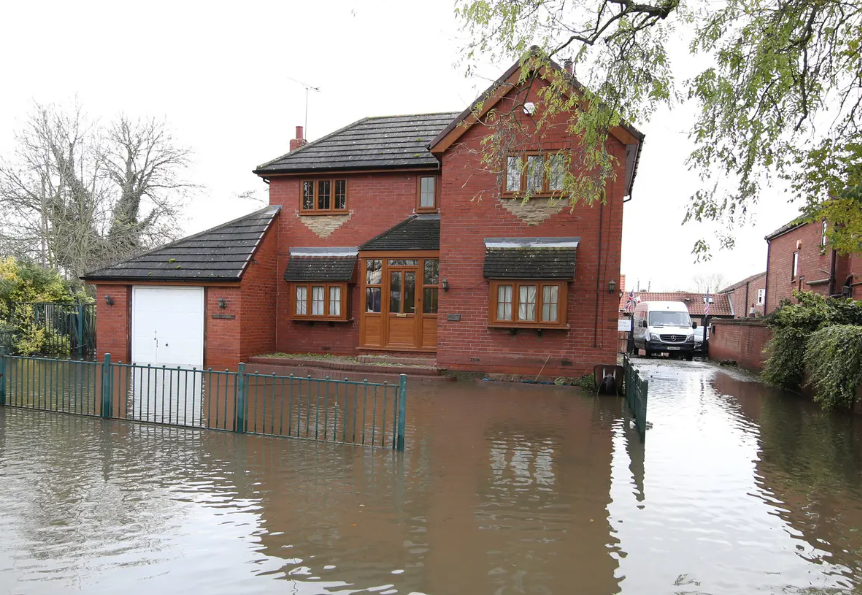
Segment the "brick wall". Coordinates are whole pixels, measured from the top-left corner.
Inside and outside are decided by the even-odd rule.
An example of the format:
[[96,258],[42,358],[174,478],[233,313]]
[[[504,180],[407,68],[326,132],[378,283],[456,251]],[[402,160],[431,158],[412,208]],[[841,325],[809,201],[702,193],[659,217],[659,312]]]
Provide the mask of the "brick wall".
[[772,332],[762,321],[735,320],[713,320],[709,344],[709,358],[717,361],[730,360],[736,361],[740,367],[751,370],[760,371],[768,355],[763,350],[771,338]]
[[[237,364],[241,361],[240,347],[241,343],[242,315],[242,293],[239,285],[233,286],[213,286],[205,288],[205,338],[204,355],[205,367],[210,367],[217,370],[226,368],[235,369]],[[213,314],[235,315],[235,319],[212,319]],[[227,302],[227,309],[221,309],[217,301],[222,298]]]
[[356,354],[359,341],[359,310],[361,302],[357,286],[350,285],[350,322],[332,324],[321,322],[311,325],[307,322],[291,322],[290,317],[293,306],[293,298],[290,284],[283,280],[291,247],[356,247],[401,222],[415,212],[417,193],[417,172],[399,173],[376,173],[336,176],[347,180],[348,215],[322,216],[299,216],[301,178],[273,177],[270,184],[270,204],[283,206],[278,223],[279,242],[276,277],[278,298],[276,318],[277,330],[276,347],[278,351],[297,353],[309,352],[343,354]]
[[[608,281],[613,279],[620,288],[619,278],[624,188],[624,146],[614,139],[609,140],[609,150],[619,159],[616,181],[609,183],[606,206],[553,206],[534,199],[524,207],[518,201],[499,199],[498,175],[483,170],[479,161],[484,128],[476,125],[443,155],[440,277],[448,279],[450,291],[440,294],[437,361],[440,365],[457,370],[499,372],[552,375],[574,375],[590,371],[595,364],[616,362],[619,293],[608,294]],[[545,330],[540,338],[536,330],[521,329],[513,336],[508,329],[488,329],[489,283],[483,276],[484,237],[558,237],[580,236],[575,279],[569,286],[567,310],[569,330]],[[540,145],[534,136],[535,148],[554,150],[573,146],[559,120],[556,125],[546,129]],[[460,314],[459,322],[446,320],[449,314]],[[535,126],[525,119],[528,133],[534,133]]]
[[734,288],[729,294],[729,298],[732,304],[735,318],[748,318],[751,307],[754,307],[756,316],[762,316],[764,312],[764,304],[757,305],[757,298],[758,290],[766,288],[766,275],[765,273],[739,287]]
[[250,356],[275,352],[277,331],[276,325],[278,268],[278,260],[277,256],[279,232],[276,218],[276,224],[271,227],[262,240],[242,278],[241,285],[242,312],[241,327],[240,360],[247,361]]
[[[97,321],[96,328],[97,358],[103,360],[105,353],[110,353],[113,361],[129,362],[131,357],[130,350],[131,346],[130,339],[131,286],[119,285],[96,285],[96,301]],[[107,305],[105,301],[105,295],[110,295],[114,302],[112,306]]]

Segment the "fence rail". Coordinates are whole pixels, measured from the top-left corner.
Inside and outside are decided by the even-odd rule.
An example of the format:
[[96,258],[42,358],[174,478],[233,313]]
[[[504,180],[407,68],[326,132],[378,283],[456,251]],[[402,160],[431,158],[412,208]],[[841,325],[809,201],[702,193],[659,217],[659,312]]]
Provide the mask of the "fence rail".
[[144,365],[112,362],[109,354],[100,362],[4,355],[0,347],[0,405],[184,427],[199,428],[405,450],[406,375],[401,375],[399,384],[276,375],[245,371],[245,364],[240,364],[237,371]]
[[79,358],[91,357],[95,354],[96,344],[96,308],[94,304],[72,303],[24,303],[18,302],[13,304],[8,322],[10,328],[0,331],[0,346],[6,347],[8,353],[14,352],[16,342],[20,337],[22,328],[40,331],[42,335],[41,344],[37,347],[40,353],[50,355],[73,355]]
[[634,418],[636,427],[640,435],[641,439],[645,439],[649,381],[641,377],[637,369],[633,366],[629,357],[624,355],[625,400]]

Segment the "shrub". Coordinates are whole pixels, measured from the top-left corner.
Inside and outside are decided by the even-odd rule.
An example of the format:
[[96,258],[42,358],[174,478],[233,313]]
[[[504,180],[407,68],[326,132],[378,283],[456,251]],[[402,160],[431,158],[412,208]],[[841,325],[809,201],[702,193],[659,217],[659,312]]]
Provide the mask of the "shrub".
[[818,402],[826,409],[849,409],[855,401],[858,389],[862,382],[862,326],[842,324],[827,326],[811,334],[805,352],[805,356],[810,374],[810,384],[814,390],[814,400]]
[[765,364],[762,376],[765,381],[789,389],[797,389],[802,385],[806,366],[806,347],[810,336],[820,329],[834,325],[862,325],[862,303],[849,299],[828,299],[821,295],[808,292],[793,292],[798,303],[783,302],[780,307],[766,318],[766,322],[773,330],[773,337],[766,348],[771,352],[770,357]]

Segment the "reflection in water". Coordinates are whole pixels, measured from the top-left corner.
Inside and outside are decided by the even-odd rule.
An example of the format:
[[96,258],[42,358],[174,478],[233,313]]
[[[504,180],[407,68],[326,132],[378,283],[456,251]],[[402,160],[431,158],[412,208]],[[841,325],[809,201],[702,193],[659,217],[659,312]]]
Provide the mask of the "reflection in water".
[[[0,411],[0,592],[29,593],[185,593],[190,585],[210,593],[670,593],[798,592],[802,588],[850,590],[856,587],[862,558],[862,472],[860,421],[821,414],[802,401],[775,394],[697,363],[649,363],[651,429],[644,449],[618,399],[585,397],[560,388],[461,383],[417,384],[408,391],[408,451],[404,453],[92,419],[7,408]],[[144,401],[133,406],[144,418],[162,412]]]

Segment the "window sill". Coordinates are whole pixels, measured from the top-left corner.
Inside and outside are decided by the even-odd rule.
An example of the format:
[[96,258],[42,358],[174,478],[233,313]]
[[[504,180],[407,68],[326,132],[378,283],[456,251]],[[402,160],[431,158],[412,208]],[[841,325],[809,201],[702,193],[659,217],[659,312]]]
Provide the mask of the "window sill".
[[339,318],[335,317],[313,316],[293,316],[291,319],[292,322],[301,322],[306,323],[310,322],[312,323],[316,322],[339,323],[346,323],[353,322],[354,318]]
[[300,210],[300,216],[321,216],[344,215],[348,215],[349,211],[346,209],[342,210],[336,211],[304,211]]
[[439,209],[435,207],[433,208],[416,208],[415,211],[418,214],[435,214],[439,213]]
[[533,323],[497,323],[489,323],[486,328],[495,328],[512,330],[513,329],[529,329],[552,330],[570,330],[570,325],[568,325]]
[[[560,200],[566,198],[560,190],[556,192],[543,192],[531,194],[529,197],[530,199],[537,198],[547,198]],[[501,199],[510,200],[524,200],[525,195],[513,193],[501,193]]]

